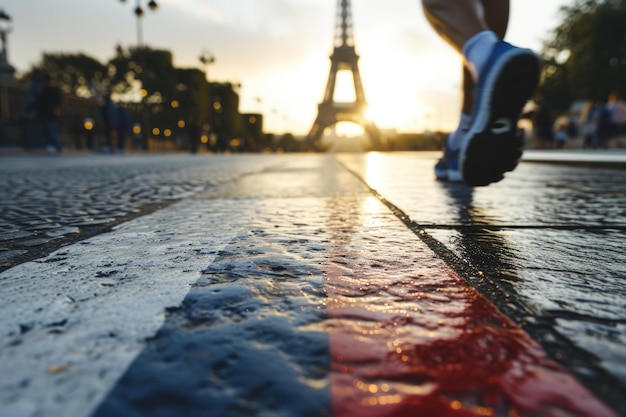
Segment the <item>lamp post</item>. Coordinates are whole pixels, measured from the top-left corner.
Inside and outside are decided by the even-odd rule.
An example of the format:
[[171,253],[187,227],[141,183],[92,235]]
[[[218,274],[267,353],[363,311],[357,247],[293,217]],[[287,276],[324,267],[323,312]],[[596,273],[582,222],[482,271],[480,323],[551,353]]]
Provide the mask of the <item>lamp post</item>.
[[[136,17],[137,25],[137,51],[139,55],[139,60],[140,70],[139,74],[143,73],[145,65],[145,50],[143,38],[143,31],[142,20],[145,15],[141,0],[136,0],[136,5],[134,9],[134,13]],[[148,148],[149,118],[145,102],[146,92],[144,88],[142,77],[140,74],[138,78],[141,83],[142,87],[141,93],[142,115],[143,120],[142,123],[143,130],[142,135],[142,149],[147,150]],[[147,4],[148,9],[154,12],[158,9],[158,5],[155,0],[150,0]],[[118,0],[122,3],[126,3],[127,0]]]
[[207,82],[209,81],[208,72],[208,67],[209,65],[214,63],[216,59],[215,58],[212,53],[204,49],[199,57],[199,61],[204,65]]
[[0,39],[1,43],[0,62],[0,83],[10,83],[14,81],[14,76],[15,70],[8,62],[8,55],[7,36],[12,30],[12,22],[11,18],[4,10],[0,10]]
[[207,84],[207,88],[206,93],[209,99],[209,103],[208,114],[209,123],[205,124],[207,125],[206,133],[210,139],[212,131],[214,121],[213,112],[213,100],[210,82],[208,69],[209,65],[214,63],[216,59],[213,54],[208,51],[209,50],[204,49],[199,56],[199,60],[203,65],[205,69],[205,77]]
[[[134,10],[134,13],[137,19],[137,39],[138,47],[141,48],[143,47],[143,38],[142,19],[145,14],[144,10],[141,6],[141,0],[136,0],[136,6]],[[152,11],[156,11],[158,9],[158,5],[155,0],[151,0],[147,3],[147,7]],[[127,0],[118,0],[122,3],[126,3]]]

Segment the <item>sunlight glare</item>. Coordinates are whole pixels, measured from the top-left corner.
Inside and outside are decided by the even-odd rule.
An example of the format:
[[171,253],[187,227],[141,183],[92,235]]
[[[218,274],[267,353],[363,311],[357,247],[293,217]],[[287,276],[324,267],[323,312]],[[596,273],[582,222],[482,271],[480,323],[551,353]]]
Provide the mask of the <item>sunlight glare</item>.
[[368,142],[368,138],[363,128],[359,124],[348,122],[340,122],[326,129],[322,138],[322,143],[328,147],[329,152],[364,152]]
[[375,188],[379,187],[384,181],[383,177],[385,172],[384,172],[382,164],[383,160],[380,154],[376,152],[371,152],[367,154],[366,163],[366,170],[365,177],[368,184]]
[[366,113],[367,118],[383,128],[400,128],[407,125],[416,124],[416,122],[423,119],[425,114],[424,106],[419,100],[417,95],[406,94],[406,92],[399,92],[396,94],[387,94],[385,98],[381,97],[374,101],[370,104]]
[[421,49],[414,54],[408,54],[397,45],[384,42],[384,39],[368,38],[369,43],[361,42],[362,59],[361,64],[361,71],[369,108],[367,116],[381,128],[395,128],[399,131],[418,131],[426,129],[449,129],[454,127],[460,106],[459,92],[461,68],[459,57],[449,48],[430,47]]
[[383,225],[381,214],[384,210],[384,207],[381,203],[375,196],[370,196],[362,202],[361,211],[365,216],[363,224],[368,230],[378,231]]
[[363,128],[359,125],[355,123],[345,122],[340,122],[335,125],[335,135],[339,137],[348,137],[363,136],[365,133]]

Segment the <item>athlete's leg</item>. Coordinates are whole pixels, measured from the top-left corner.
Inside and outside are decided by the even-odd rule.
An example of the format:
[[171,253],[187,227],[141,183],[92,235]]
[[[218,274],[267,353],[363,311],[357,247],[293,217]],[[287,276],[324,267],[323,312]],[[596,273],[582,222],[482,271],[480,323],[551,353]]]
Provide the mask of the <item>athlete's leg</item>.
[[[471,37],[484,30],[492,30],[499,38],[503,39],[508,26],[510,6],[509,0],[422,0],[426,18],[438,34],[461,53],[465,44]],[[469,72],[464,67],[463,76],[463,96],[462,113],[467,114],[472,114],[472,92],[474,84]]]
[[484,19],[488,28],[496,33],[496,34],[500,39],[504,39],[507,29],[509,21],[510,5],[509,0],[482,0],[484,15]]
[[[425,16],[438,35],[452,46],[457,52],[462,53],[463,47],[468,40],[477,33],[488,29],[483,10],[482,0],[421,0]],[[463,70],[462,91],[462,106],[458,124],[455,130],[445,138],[444,149],[444,155],[434,168],[435,174],[438,179],[457,181],[462,180],[458,164],[458,151],[459,145],[456,145],[470,128],[473,108],[473,95],[474,83],[472,75],[466,66],[462,65]]]
[[458,128],[447,138],[444,157],[435,167],[436,177],[463,181],[471,185],[485,185],[503,178],[503,173],[516,167],[521,147],[516,132],[516,122],[524,102],[528,99],[538,80],[538,60],[532,51],[517,48],[502,41],[508,25],[509,0],[422,0],[426,17],[437,33],[456,50],[462,53],[464,60],[462,116]]
[[[492,30],[500,39],[504,39],[508,27],[510,7],[510,0],[481,0],[483,13],[484,22],[489,30]],[[471,115],[473,111],[473,90],[475,84],[468,69],[464,65],[463,70],[463,80],[462,113]]]

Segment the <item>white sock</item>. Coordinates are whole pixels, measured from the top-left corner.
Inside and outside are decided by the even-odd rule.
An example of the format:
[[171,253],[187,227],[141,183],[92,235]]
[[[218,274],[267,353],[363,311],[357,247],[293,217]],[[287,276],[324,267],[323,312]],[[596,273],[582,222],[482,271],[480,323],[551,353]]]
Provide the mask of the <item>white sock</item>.
[[451,133],[448,139],[448,147],[453,150],[456,150],[460,148],[462,138],[469,129],[471,124],[472,116],[465,113],[461,113],[459,124],[454,132]]
[[465,64],[472,74],[474,81],[478,83],[478,77],[491,53],[493,47],[499,40],[494,31],[485,30],[475,35],[467,41],[463,47],[463,55],[465,59]]

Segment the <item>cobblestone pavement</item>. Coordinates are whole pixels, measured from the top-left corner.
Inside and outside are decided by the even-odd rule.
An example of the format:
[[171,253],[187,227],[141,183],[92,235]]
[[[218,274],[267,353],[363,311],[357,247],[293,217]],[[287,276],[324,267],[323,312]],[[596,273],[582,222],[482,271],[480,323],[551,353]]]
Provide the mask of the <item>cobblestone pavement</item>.
[[126,156],[122,158],[105,156],[85,156],[65,158],[35,157],[0,157],[0,189],[2,193],[0,206],[0,271],[22,261],[31,259],[51,248],[102,232],[119,222],[161,206],[165,203],[187,197],[247,173],[260,171],[269,162],[245,156],[236,156],[212,159],[208,164],[204,157],[189,155],[173,156]]
[[[0,160],[3,271],[0,283],[0,416],[171,416],[175,415],[262,416],[397,416],[412,415],[465,416],[626,416],[626,331],[623,317],[626,211],[623,170],[523,164],[503,182],[475,190],[433,181],[431,170],[436,154],[398,154],[254,156],[156,156],[41,158],[9,158]],[[22,263],[30,253],[36,260]]]

